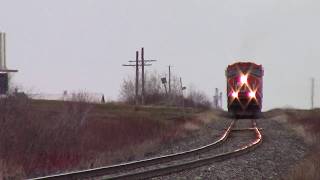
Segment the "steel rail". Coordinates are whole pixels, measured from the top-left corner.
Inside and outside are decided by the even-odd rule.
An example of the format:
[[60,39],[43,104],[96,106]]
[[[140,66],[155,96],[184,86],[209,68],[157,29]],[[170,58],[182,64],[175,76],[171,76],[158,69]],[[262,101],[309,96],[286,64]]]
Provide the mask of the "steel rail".
[[85,170],[65,173],[48,176],[41,177],[29,179],[30,180],[56,179],[80,179],[97,177],[101,176],[105,176],[109,174],[114,174],[121,171],[126,171],[148,166],[164,163],[196,155],[206,152],[216,147],[227,139],[235,123],[235,120],[233,120],[228,127],[224,132],[220,138],[214,142],[210,144],[194,149],[178,153],[171,154],[158,157],[151,158],[142,160],[129,162],[116,165],[102,167]]
[[262,136],[257,126],[255,121],[252,121],[253,125],[253,131],[255,131],[256,137],[256,139],[248,144],[236,150],[225,153],[220,154],[213,156],[187,162],[176,165],[166,166],[166,167],[154,169],[146,171],[129,174],[121,175],[112,177],[108,177],[108,178],[116,180],[117,179],[143,179],[150,178],[167,175],[170,174],[175,173],[189,169],[197,168],[198,167],[211,164],[213,162],[217,162],[229,159],[243,154],[253,150],[259,145],[262,143]]

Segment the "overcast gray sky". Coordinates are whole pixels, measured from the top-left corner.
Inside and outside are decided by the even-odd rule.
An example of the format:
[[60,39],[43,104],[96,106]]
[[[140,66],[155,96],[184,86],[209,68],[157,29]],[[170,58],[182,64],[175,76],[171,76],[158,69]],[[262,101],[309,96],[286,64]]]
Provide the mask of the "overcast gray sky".
[[134,74],[134,69],[120,66],[127,61],[134,59],[136,50],[145,47],[145,58],[154,58],[159,60],[147,70],[156,70],[161,73],[167,71],[167,66],[171,63],[175,74],[182,77],[187,85],[193,84],[196,88],[204,91],[212,97],[215,86],[225,91],[226,83],[224,71],[227,65],[239,60],[252,61],[263,65],[265,69],[264,86],[264,109],[288,106],[300,108],[310,108],[310,77],[316,77],[316,105],[320,106],[320,50],[320,26],[319,22],[320,8],[320,1],[313,0],[177,0],[45,0],[0,0],[0,31],[7,32],[7,63],[9,67],[21,70],[14,77],[14,82],[28,89],[32,88],[35,92],[60,93],[64,90],[86,90],[92,92],[104,93],[108,98],[117,99],[120,85],[123,78]]

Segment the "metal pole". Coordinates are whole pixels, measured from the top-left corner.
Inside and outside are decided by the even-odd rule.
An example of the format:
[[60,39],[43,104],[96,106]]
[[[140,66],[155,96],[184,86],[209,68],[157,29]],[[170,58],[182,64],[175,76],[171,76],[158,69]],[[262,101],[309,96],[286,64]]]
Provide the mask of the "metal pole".
[[139,57],[139,53],[140,52],[136,51],[136,80],[135,85],[136,83],[135,90],[135,104],[138,105],[139,103],[139,97],[138,99],[139,91],[139,59],[138,61]]
[[144,101],[145,89],[145,81],[144,72],[145,74],[144,69],[145,64],[144,61],[144,48],[142,48],[141,51],[141,59],[142,65],[141,63],[142,67],[142,97],[141,102],[142,100],[142,105],[144,105]]

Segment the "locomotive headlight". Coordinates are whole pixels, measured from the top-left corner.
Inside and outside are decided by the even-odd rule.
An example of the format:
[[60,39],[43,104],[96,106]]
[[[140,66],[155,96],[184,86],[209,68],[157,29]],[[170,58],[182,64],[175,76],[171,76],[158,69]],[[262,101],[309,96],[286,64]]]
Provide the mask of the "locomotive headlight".
[[241,84],[246,84],[247,82],[247,75],[241,75],[240,80]]
[[236,92],[232,92],[232,96],[233,98],[237,98],[238,97],[238,93]]
[[248,94],[250,98],[255,98],[255,93],[256,92],[252,91]]

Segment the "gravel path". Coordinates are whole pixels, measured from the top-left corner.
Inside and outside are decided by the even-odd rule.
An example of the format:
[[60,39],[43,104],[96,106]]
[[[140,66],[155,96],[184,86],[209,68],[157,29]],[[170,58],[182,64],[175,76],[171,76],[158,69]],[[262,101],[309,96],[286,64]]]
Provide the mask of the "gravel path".
[[[212,165],[202,167],[166,176],[155,178],[153,179],[281,179],[287,174],[290,167],[303,158],[307,151],[307,147],[301,138],[295,135],[293,131],[286,128],[274,119],[282,117],[275,117],[273,118],[257,120],[258,127],[263,128],[262,132],[263,136],[263,143],[254,151],[236,158],[228,160],[222,162],[212,163]],[[209,124],[197,133],[193,133],[190,137],[187,137],[182,141],[162,147],[166,150],[161,150],[159,154],[174,153],[203,145],[209,141],[207,140],[218,136],[214,134],[224,129],[231,120],[224,119],[224,121],[215,121]],[[235,142],[249,142],[253,134],[240,132],[232,132],[232,138],[221,147],[213,152],[211,153],[223,152],[231,150],[240,146]],[[251,127],[250,120],[238,121],[237,128]]]

